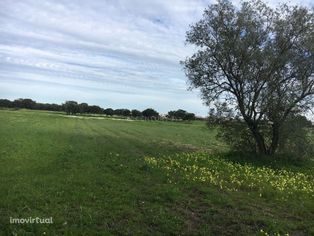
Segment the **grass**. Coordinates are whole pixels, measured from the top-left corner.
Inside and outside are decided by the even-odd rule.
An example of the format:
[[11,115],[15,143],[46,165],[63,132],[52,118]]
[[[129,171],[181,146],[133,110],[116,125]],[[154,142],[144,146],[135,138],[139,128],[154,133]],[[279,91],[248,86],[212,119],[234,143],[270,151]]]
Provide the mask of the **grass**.
[[[0,235],[159,235],[314,235],[314,163],[310,161],[296,165],[287,165],[280,162],[264,163],[226,153],[227,147],[215,139],[216,130],[209,130],[203,122],[183,123],[150,121],[136,121],[67,117],[59,113],[22,110],[0,110]],[[9,224],[9,218],[47,217],[53,217],[54,224]]]

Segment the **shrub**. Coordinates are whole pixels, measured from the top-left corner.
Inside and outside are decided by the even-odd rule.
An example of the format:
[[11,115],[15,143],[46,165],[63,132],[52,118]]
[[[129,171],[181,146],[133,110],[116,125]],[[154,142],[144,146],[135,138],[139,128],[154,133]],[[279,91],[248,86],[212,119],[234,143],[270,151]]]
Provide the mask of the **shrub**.
[[[290,115],[280,129],[279,144],[277,153],[284,154],[299,158],[314,157],[314,153],[313,142],[310,137],[311,122],[306,119],[306,117],[299,115]],[[209,126],[218,125],[219,129],[217,137],[229,145],[233,151],[255,153],[257,153],[257,147],[253,136],[249,129],[244,121],[238,118],[227,118],[210,116],[208,123]],[[272,124],[266,121],[261,121],[261,132],[264,136],[266,145],[271,145],[271,126]]]

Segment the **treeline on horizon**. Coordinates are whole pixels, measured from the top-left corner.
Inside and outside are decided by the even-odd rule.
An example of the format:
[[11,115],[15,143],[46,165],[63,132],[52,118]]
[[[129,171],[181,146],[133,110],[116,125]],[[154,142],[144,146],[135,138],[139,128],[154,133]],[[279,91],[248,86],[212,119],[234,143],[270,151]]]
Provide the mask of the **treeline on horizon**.
[[[54,111],[65,112],[70,115],[83,114],[100,114],[110,116],[118,116],[138,118],[151,119],[158,119],[162,117],[158,112],[151,108],[148,108],[142,111],[135,109],[131,110],[127,109],[117,109],[107,108],[105,109],[99,106],[95,105],[90,105],[86,103],[79,103],[75,101],[67,101],[61,105],[53,103],[39,103],[33,100],[28,98],[24,99],[20,98],[12,101],[5,99],[0,99],[0,107],[9,108],[14,108],[18,109],[22,108],[36,110],[41,110]],[[191,113],[181,109],[174,111],[169,111],[167,115],[164,118],[176,120],[192,120],[199,119],[203,120],[205,118],[196,117],[194,113]]]

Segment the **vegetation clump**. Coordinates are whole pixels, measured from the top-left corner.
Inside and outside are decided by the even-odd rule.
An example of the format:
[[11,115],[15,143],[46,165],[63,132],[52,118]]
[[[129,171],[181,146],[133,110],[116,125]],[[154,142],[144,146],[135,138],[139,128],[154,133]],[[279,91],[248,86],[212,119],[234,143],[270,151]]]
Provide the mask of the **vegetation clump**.
[[210,155],[207,153],[184,153],[156,158],[147,156],[145,160],[150,166],[163,169],[167,174],[169,181],[174,183],[182,181],[193,181],[204,182],[218,187],[221,189],[229,191],[245,191],[254,193],[260,195],[260,197],[265,196],[277,197],[280,199],[286,199],[298,197],[314,198],[314,180],[313,176],[305,174],[301,172],[295,172],[283,169],[275,169],[263,166],[255,166],[247,163],[242,164],[227,160],[217,155]]
[[[314,10],[300,6],[290,6],[283,4],[275,10],[258,0],[243,1],[238,8],[228,0],[219,0],[218,3],[210,5],[204,12],[203,18],[198,22],[190,27],[186,37],[187,43],[196,46],[196,52],[182,63],[184,67],[191,88],[200,89],[202,97],[206,104],[210,105],[216,102],[225,102],[229,108],[234,108],[246,127],[242,133],[245,134],[249,133],[250,140],[244,141],[261,156],[272,156],[282,148],[283,143],[291,147],[301,144],[301,142],[288,145],[284,134],[289,122],[296,119],[295,115],[299,113],[304,114],[314,107],[314,48],[313,44],[314,20]],[[304,149],[300,146],[294,149]],[[237,127],[243,124],[236,123]]]

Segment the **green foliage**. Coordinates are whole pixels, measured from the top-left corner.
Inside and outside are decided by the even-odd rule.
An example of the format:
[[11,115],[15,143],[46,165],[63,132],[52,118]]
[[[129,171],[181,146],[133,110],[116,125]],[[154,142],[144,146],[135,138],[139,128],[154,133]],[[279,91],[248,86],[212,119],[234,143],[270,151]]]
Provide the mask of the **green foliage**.
[[82,113],[87,113],[88,111],[89,106],[88,105],[87,103],[80,103],[82,104],[78,104],[79,108],[79,113],[84,114]]
[[130,116],[131,115],[131,111],[128,109],[118,109],[114,110],[114,115],[121,116]]
[[194,113],[190,113],[184,110],[180,109],[179,109],[175,111],[169,111],[167,115],[167,117],[172,119],[187,120],[195,120],[195,115]]
[[242,120],[236,119],[218,119],[220,120],[216,120],[215,119],[214,124],[212,120],[208,123],[210,127],[213,125],[219,125],[219,130],[217,136],[217,138],[228,144],[233,151],[238,151],[244,153],[246,152],[251,153],[256,153],[257,149],[256,144],[254,138],[251,133],[247,126]]
[[292,155],[301,158],[307,157],[314,158],[314,149],[311,138],[310,133],[311,125],[312,127],[311,121],[307,120],[306,117],[300,115],[292,116],[290,115],[287,120],[283,125],[280,131],[281,138],[279,144],[279,152]]
[[183,120],[187,120],[192,121],[190,120],[195,120],[195,114],[193,113],[189,113],[187,112],[183,118]]
[[88,106],[88,113],[97,114],[103,114],[103,108],[100,108],[102,107],[95,105],[91,105],[93,106]]
[[134,109],[131,111],[132,118],[133,117],[141,117],[142,116],[142,112],[138,110]]
[[[278,148],[280,139],[279,130],[289,115],[296,111],[306,112],[314,106],[314,78],[313,74],[314,54],[313,40],[314,24],[314,14],[313,9],[300,6],[290,6],[283,4],[276,8],[272,8],[260,0],[242,1],[239,7],[227,0],[219,0],[218,2],[210,5],[205,9],[202,19],[191,26],[186,36],[186,42],[195,46],[195,53],[183,62],[185,72],[190,83],[190,87],[199,89],[206,104],[210,105],[218,101],[226,101],[227,105],[237,110],[252,134],[252,139],[257,144],[250,148],[255,149],[262,155],[274,155]],[[271,132],[271,137],[267,136]],[[272,125],[268,126],[269,121]]]
[[12,104],[14,106],[12,107],[25,108],[30,109],[34,109],[34,108],[36,104],[36,102],[31,99],[23,99],[22,98],[14,100]]
[[[117,109],[113,110],[112,108],[103,109],[102,107],[95,105],[89,105],[86,103],[81,103],[79,104],[75,101],[66,101],[63,105],[44,103],[38,103],[30,99],[24,99],[20,98],[13,101],[6,99],[0,99],[0,107],[7,108],[22,108],[38,110],[60,111],[64,111],[68,114],[74,115],[78,113],[83,114],[103,114],[109,116],[114,116],[112,115],[120,116],[120,118],[132,117],[135,118],[143,118],[143,117],[151,119],[155,119],[159,117],[159,113],[151,108],[146,109],[142,112],[138,110],[134,109],[131,111],[128,109]],[[175,114],[174,118],[178,119],[187,120],[191,121],[196,119],[195,114],[184,111],[179,109],[178,111],[172,111],[176,113]],[[169,114],[173,113],[170,110]]]
[[114,110],[111,108],[106,108],[108,109],[104,109],[104,114],[110,116],[114,115]]
[[79,112],[79,106],[77,102],[75,101],[66,101],[63,105],[64,110],[67,114],[71,114],[73,115]]
[[[306,117],[299,115],[290,115],[286,122],[284,122],[279,132],[280,141],[277,153],[286,155],[292,158],[310,158],[314,157],[313,146],[310,133],[311,122],[306,119]],[[219,126],[217,137],[218,138],[230,146],[231,150],[240,152],[257,153],[257,148],[253,135],[244,121],[238,118],[218,117],[214,115],[210,115],[207,123],[209,127]],[[272,136],[271,129],[272,124],[268,122],[263,122],[260,126],[260,131],[265,138],[266,145],[270,145]]]
[[153,109],[152,108],[149,108],[145,109],[143,112],[142,110],[142,115],[147,118],[157,118],[159,115],[159,113]]
[[0,99],[0,107],[9,108],[23,108],[30,109],[43,110],[58,111],[62,111],[63,109],[61,105],[56,104],[40,103],[36,102],[31,99],[25,99],[22,98],[11,101],[7,99]]
[[11,108],[13,105],[11,101],[7,99],[0,99],[0,107],[7,108]]

